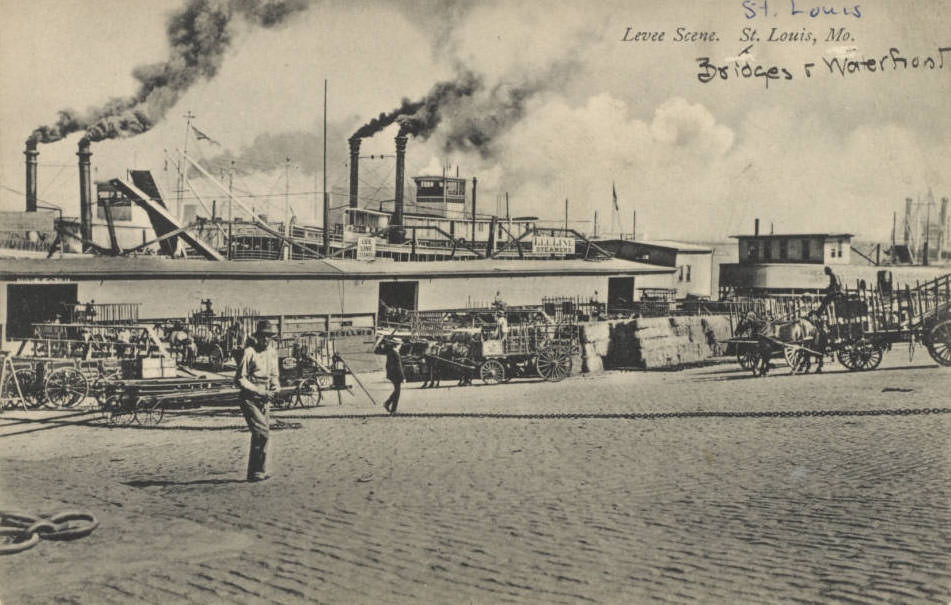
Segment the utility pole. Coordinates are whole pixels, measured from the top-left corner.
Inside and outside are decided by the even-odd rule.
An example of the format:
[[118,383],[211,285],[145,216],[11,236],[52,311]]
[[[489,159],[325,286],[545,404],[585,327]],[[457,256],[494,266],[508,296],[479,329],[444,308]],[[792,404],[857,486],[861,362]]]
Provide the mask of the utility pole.
[[596,210],[594,213],[594,223],[593,236],[596,238],[598,235],[598,213]]
[[565,231],[567,234],[568,228],[568,206],[569,202],[567,198],[565,200]]
[[[290,158],[288,157],[285,161],[285,190],[283,214],[283,233],[286,239],[290,236],[289,216],[289,178]],[[285,260],[290,260],[291,256],[291,251],[289,246],[285,242],[284,253]]]
[[228,201],[228,247],[227,258],[232,261],[233,255],[233,214],[232,210],[233,184],[233,179],[235,167],[235,161],[232,159],[229,171],[228,191],[230,195]]
[[324,233],[323,250],[324,257],[329,256],[329,250],[330,246],[329,241],[329,200],[327,192],[327,170],[326,166],[327,146],[327,81],[325,78],[324,87],[323,128],[323,229]]
[[930,210],[934,202],[933,197],[927,204],[927,212],[924,247],[923,260],[923,266],[929,266],[929,255],[930,233]]
[[636,211],[637,210],[633,211],[632,230],[632,241],[636,241]]

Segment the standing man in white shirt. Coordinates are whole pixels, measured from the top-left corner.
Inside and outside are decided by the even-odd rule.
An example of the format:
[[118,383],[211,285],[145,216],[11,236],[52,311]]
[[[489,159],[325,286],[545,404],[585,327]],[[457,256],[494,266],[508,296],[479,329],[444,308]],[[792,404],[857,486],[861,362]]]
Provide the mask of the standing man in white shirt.
[[272,322],[268,320],[260,320],[257,325],[252,344],[246,347],[236,373],[236,380],[241,390],[240,399],[240,406],[251,433],[251,439],[247,475],[247,481],[252,482],[262,481],[269,478],[266,468],[269,434],[269,410],[270,402],[279,389],[279,365],[276,346],[273,340],[277,332]]

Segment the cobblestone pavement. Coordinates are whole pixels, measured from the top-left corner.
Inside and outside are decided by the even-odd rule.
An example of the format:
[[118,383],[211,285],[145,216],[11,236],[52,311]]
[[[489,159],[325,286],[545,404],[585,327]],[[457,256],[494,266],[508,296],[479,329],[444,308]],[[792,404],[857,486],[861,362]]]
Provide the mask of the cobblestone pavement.
[[[725,364],[672,373],[611,373],[556,383],[516,382],[505,385],[405,390],[400,416],[388,417],[361,395],[307,411],[277,412],[272,457],[276,477],[259,485],[242,482],[248,442],[242,419],[234,410],[207,409],[175,413],[156,429],[101,427],[88,412],[5,412],[0,418],[0,509],[34,511],[88,510],[99,516],[101,527],[90,536],[73,542],[42,542],[27,552],[0,558],[0,598],[5,603],[235,602],[425,603],[944,603],[951,601],[951,413],[902,415],[896,410],[950,407],[951,371],[895,352],[875,372],[847,373],[834,365],[825,375],[789,376],[784,368],[761,380]],[[787,417],[785,411],[888,411],[880,415]],[[777,412],[765,417],[696,416],[694,412]],[[378,401],[388,390],[380,375],[364,377]],[[627,413],[682,413],[664,418],[626,417]]]

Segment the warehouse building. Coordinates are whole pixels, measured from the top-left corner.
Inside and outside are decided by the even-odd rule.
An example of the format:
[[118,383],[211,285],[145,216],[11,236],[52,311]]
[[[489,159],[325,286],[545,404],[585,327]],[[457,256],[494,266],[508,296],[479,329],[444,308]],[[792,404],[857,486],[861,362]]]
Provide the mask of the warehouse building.
[[53,259],[9,259],[0,266],[0,326],[4,347],[10,349],[18,339],[28,337],[32,323],[54,320],[66,304],[78,302],[115,303],[138,303],[141,320],[183,317],[196,309],[202,300],[211,299],[219,306],[250,307],[264,315],[346,315],[375,317],[382,304],[413,310],[460,308],[488,303],[498,294],[510,305],[539,305],[543,297],[600,295],[608,304],[636,301],[642,288],[673,288],[676,269],[622,260],[502,261],[488,259],[462,262],[425,262],[401,263],[380,259],[372,261],[338,260],[220,262],[149,257],[121,258],[85,258]]

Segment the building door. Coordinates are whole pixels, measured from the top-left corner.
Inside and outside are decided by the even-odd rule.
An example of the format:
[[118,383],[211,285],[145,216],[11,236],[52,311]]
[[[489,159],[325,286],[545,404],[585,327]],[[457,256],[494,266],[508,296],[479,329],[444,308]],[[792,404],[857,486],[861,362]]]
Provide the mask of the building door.
[[616,278],[609,278],[608,285],[608,296],[607,303],[609,312],[614,309],[623,310],[631,309],[634,301],[634,277],[618,277]]
[[56,320],[57,314],[65,316],[66,312],[65,304],[77,302],[77,284],[12,284],[7,286],[6,339],[30,338],[33,334],[32,324]]
[[380,282],[379,287],[379,319],[384,320],[388,319],[389,315],[398,309],[415,311],[417,309],[418,295],[418,281],[404,281],[402,282]]

